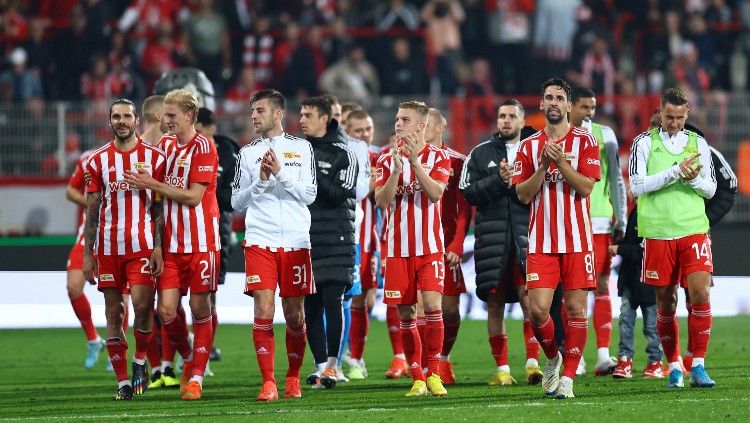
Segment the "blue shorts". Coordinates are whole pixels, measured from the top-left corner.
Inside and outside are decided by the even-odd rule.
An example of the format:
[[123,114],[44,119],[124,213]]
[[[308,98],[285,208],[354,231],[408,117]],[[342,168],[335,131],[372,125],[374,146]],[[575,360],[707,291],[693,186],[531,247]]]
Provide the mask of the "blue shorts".
[[345,299],[353,297],[362,294],[362,288],[360,276],[360,248],[359,244],[355,244],[355,252],[353,274],[353,284],[352,288],[347,291],[344,295]]

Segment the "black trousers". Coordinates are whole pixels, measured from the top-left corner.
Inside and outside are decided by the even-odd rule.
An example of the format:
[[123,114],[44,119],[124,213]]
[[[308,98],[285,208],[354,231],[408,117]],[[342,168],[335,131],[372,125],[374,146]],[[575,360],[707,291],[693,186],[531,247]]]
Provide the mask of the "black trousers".
[[550,314],[555,326],[555,340],[559,350],[563,352],[564,348],[565,334],[565,326],[562,317],[562,309],[563,305],[562,302],[564,294],[562,283],[559,283],[555,291],[550,309]]
[[[316,294],[306,296],[304,301],[305,317],[307,329],[307,339],[316,364],[327,362],[327,357],[338,357],[343,328],[342,298],[347,286],[343,283],[329,282],[316,285]],[[326,319],[324,326],[324,310]]]

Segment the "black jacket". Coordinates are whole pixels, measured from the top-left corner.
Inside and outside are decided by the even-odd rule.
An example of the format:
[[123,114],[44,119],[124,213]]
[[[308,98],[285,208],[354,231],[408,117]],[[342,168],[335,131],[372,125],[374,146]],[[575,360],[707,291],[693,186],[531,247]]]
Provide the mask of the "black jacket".
[[734,204],[737,191],[737,179],[731,167],[719,151],[709,145],[717,184],[717,188],[713,197],[706,200],[705,205],[706,214],[709,220],[710,227],[719,222],[730,210]]
[[320,138],[308,137],[313,149],[316,164],[317,196],[314,202],[308,206],[311,214],[311,255],[315,284],[342,284],[351,286],[355,252],[355,238],[354,234],[356,178],[358,171],[358,163],[352,152],[348,149],[346,135],[335,120],[331,118],[325,135]]
[[[504,158],[507,162],[507,152],[504,141],[500,139],[499,134],[494,134],[491,139],[480,144],[471,151],[464,165],[459,186],[468,202],[476,207],[474,256],[476,273],[476,295],[485,302],[491,289],[496,288],[503,277],[511,254],[515,252],[516,259],[520,261],[523,275],[525,274],[526,256],[528,245],[529,206],[523,204],[519,201],[514,187],[509,187],[499,176],[499,165]],[[506,295],[506,302],[517,302],[516,289],[510,283]]]
[[643,242],[643,238],[638,237],[637,210],[635,206],[629,215],[625,232],[623,239],[617,242],[618,248],[618,253],[622,258],[617,282],[618,296],[622,296],[625,289],[629,291],[631,308],[635,309],[641,306],[650,306],[655,304],[655,290],[653,286],[645,284],[641,281],[642,271],[642,262],[644,253]]
[[222,135],[215,135],[214,139],[216,146],[218,157],[217,184],[216,194],[219,208],[221,212],[229,212],[233,211],[231,204],[232,188],[232,184],[234,177],[236,164],[239,152],[239,148],[235,141],[229,137]]

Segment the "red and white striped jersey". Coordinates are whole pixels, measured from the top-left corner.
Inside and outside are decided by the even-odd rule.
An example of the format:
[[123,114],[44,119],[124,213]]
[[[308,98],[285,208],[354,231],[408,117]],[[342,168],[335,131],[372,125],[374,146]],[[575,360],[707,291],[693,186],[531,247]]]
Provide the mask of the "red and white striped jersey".
[[[74,172],[69,181],[69,186],[75,189],[80,193],[85,194],[85,180],[84,167],[88,159],[95,150],[91,149],[82,153],[76,164]],[[85,225],[86,213],[86,208],[79,205],[79,209],[80,214],[77,220],[79,223],[75,245],[84,245],[84,237],[83,237]]]
[[[387,231],[387,257],[412,257],[444,252],[443,231],[441,220],[441,202],[433,203],[424,195],[407,159],[402,156],[402,172],[399,178],[395,197],[388,206]],[[418,154],[419,161],[430,177],[440,183],[447,184],[450,174],[450,159],[445,151],[428,143]],[[376,187],[383,186],[390,177],[393,164],[391,154],[382,154],[378,160],[376,167]]]
[[[376,252],[378,239],[377,230],[377,211],[374,199],[369,195],[360,201],[364,216],[360,223],[359,236],[359,243],[362,252]],[[371,169],[371,173],[374,173],[378,157],[378,154],[369,150],[369,156]]]
[[446,190],[441,199],[441,210],[445,241],[445,248],[446,252],[455,252],[459,257],[463,255],[463,244],[471,222],[472,208],[465,198],[459,187],[459,182],[461,174],[466,157],[454,150],[443,146],[451,161],[450,175]]
[[[593,251],[592,230],[589,198],[579,196],[566,181],[554,163],[548,168],[540,190],[533,199],[530,209],[529,236],[528,253],[555,253],[588,252]],[[598,144],[594,136],[586,130],[573,127],[559,143],[562,144],[565,156],[572,168],[582,175],[598,181],[600,177],[600,161]],[[541,154],[548,137],[544,131],[540,131],[521,141],[514,165],[512,184],[516,185],[530,178],[541,165]]]
[[212,141],[199,132],[191,140],[182,146],[174,136],[163,136],[158,145],[166,152],[167,160],[164,182],[168,185],[181,189],[188,189],[191,183],[201,183],[207,185],[200,203],[192,207],[167,198],[164,199],[165,228],[164,236],[165,250],[174,253],[187,253],[217,251],[220,247],[218,223],[219,211],[216,197],[218,158],[216,149]]
[[99,211],[99,221],[97,239],[94,251],[98,255],[111,256],[109,255],[125,256],[153,249],[154,222],[151,217],[151,211],[156,195],[153,191],[132,188],[124,180],[124,172],[143,170],[150,173],[154,179],[160,181],[164,180],[165,156],[162,151],[139,139],[135,147],[129,151],[119,151],[113,141],[93,152],[85,166],[92,178],[86,189],[86,193],[101,192],[102,196]]

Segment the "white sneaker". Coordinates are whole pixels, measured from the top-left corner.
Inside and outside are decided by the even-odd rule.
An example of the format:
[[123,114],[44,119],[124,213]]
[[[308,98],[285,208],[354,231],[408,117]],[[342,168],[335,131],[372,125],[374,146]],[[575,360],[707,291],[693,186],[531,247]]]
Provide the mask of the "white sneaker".
[[558,387],[555,394],[555,398],[558,399],[575,398],[573,391],[573,380],[568,377],[564,376],[560,378]]
[[206,363],[206,367],[204,372],[204,376],[215,376],[213,371],[210,368],[210,361]]
[[608,357],[607,360],[601,362],[597,362],[595,369],[595,376],[606,376],[612,374],[616,367],[617,367],[617,363],[614,357]]
[[548,359],[543,371],[542,384],[543,391],[547,395],[554,395],[558,387],[560,380],[559,374],[562,363],[562,355],[558,352],[557,356],[552,359]]
[[579,362],[578,366],[576,370],[576,376],[582,376],[586,374],[586,364],[584,359],[583,356],[582,356]]
[[341,382],[345,383],[350,381],[349,380],[344,374],[341,368],[340,367],[336,369],[336,376],[337,382]]

